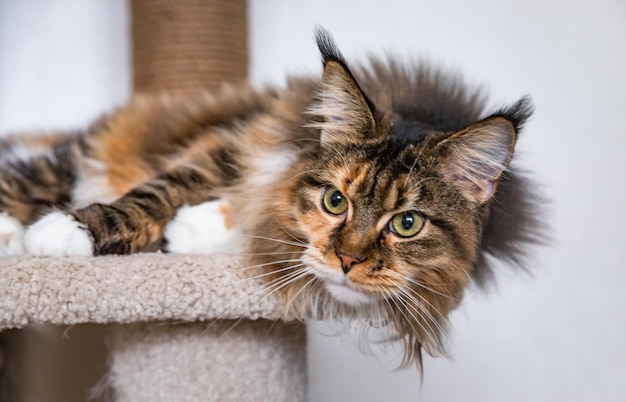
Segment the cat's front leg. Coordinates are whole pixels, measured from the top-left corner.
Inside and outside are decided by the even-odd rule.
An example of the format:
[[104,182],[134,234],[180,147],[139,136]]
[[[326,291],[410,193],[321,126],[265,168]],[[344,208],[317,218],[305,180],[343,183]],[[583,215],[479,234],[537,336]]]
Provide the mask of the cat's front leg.
[[92,204],[86,207],[70,213],[59,211],[54,211],[46,215],[29,227],[24,237],[24,244],[27,254],[42,256],[84,256],[114,254],[128,254],[140,251],[159,238],[163,225],[142,216],[131,208],[127,211],[118,205]]
[[148,249],[161,240],[164,228],[181,206],[185,204],[193,205],[212,199],[211,190],[222,183],[212,180],[212,176],[194,168],[179,168],[166,173],[135,188],[116,201],[110,204],[95,204],[70,212],[55,211],[46,215],[27,229],[24,239],[24,244],[28,254],[54,256],[79,255],[128,254]]
[[115,254],[129,254],[145,250],[152,244],[159,241],[169,214],[165,211],[159,214],[162,218],[147,215],[138,207],[132,205],[131,200],[122,198],[123,204],[93,204],[73,212],[54,211],[47,214],[28,228],[24,237],[24,246],[27,254],[39,256],[85,256]]

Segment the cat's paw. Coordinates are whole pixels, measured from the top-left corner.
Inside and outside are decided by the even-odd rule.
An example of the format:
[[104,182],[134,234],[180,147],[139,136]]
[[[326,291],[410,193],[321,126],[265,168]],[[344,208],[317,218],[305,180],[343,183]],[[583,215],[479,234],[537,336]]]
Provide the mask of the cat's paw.
[[184,206],[178,210],[176,215],[167,225],[164,232],[165,245],[164,251],[172,253],[206,254],[223,253],[233,253],[239,251],[239,237],[236,230],[230,227],[228,207],[229,204],[223,201],[211,201],[193,206]]
[[0,255],[10,256],[11,255],[20,255],[24,254],[23,238],[25,229],[21,223],[15,218],[5,212],[0,214]]
[[89,256],[93,255],[93,243],[91,235],[85,225],[79,222],[70,215],[58,211],[47,214],[27,229],[24,238],[24,244],[27,254],[39,256]]

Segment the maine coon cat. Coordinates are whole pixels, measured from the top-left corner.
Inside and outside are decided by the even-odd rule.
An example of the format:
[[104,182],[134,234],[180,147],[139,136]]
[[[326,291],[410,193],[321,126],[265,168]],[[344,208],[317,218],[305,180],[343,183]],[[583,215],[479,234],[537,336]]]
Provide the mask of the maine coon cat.
[[419,362],[422,348],[433,354],[442,351],[449,312],[457,306],[471,280],[483,281],[489,274],[488,255],[517,263],[521,261],[526,243],[533,242],[537,220],[531,185],[510,166],[518,136],[532,109],[527,97],[492,113],[483,113],[485,103],[481,91],[467,87],[461,80],[427,65],[374,59],[362,67],[350,69],[329,35],[318,29],[317,39],[324,65],[322,78],[291,78],[285,88],[257,91],[246,86],[226,88],[215,95],[202,92],[133,98],[127,106],[99,120],[84,132],[14,138],[0,144],[0,254],[73,255],[125,254],[162,248],[168,252],[177,240],[164,237],[165,228],[181,208],[214,200],[227,200],[229,223],[243,235],[246,259],[267,271],[268,288],[280,291],[296,314],[382,322],[404,346],[404,364]]

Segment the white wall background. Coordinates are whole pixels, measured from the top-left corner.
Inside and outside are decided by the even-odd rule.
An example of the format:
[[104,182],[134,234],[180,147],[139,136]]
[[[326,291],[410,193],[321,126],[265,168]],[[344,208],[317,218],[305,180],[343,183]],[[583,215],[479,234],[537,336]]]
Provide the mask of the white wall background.
[[[403,56],[423,54],[464,71],[468,77],[488,85],[495,105],[515,100],[523,94],[532,93],[537,110],[520,144],[526,164],[538,173],[551,200],[549,219],[554,228],[555,246],[537,251],[533,277],[502,271],[497,289],[487,294],[473,290],[453,318],[452,359],[426,359],[423,386],[415,370],[393,371],[393,352],[375,358],[362,355],[338,338],[320,335],[318,325],[310,328],[310,381],[311,401],[626,401],[626,178],[624,118],[626,111],[626,4],[623,0],[569,1],[522,0],[356,1],[251,0],[252,79],[255,83],[282,82],[286,72],[319,74],[321,66],[312,38],[313,25],[321,24],[329,29],[350,61],[363,58],[364,52],[389,50]],[[129,53],[126,31],[129,17],[123,0],[0,0],[0,131],[78,127],[126,99],[129,92]]]

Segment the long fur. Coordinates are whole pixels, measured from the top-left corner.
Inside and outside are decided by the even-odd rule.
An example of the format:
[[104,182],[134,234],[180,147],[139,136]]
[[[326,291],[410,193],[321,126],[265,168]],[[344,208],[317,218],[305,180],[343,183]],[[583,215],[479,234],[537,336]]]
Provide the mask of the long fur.
[[[291,77],[286,88],[257,91],[243,84],[211,95],[204,92],[134,98],[128,105],[98,121],[82,134],[49,137],[45,151],[22,152],[15,142],[0,143],[0,212],[29,226],[52,209],[87,232],[81,253],[106,254],[124,254],[155,249],[161,245],[165,226],[181,207],[223,198],[232,204],[232,223],[243,233],[249,267],[262,269],[268,293],[282,293],[290,310],[302,318],[311,316],[353,324],[357,323],[365,340],[374,327],[385,327],[388,340],[402,343],[404,351],[402,365],[421,364],[422,349],[433,355],[445,353],[449,313],[461,302],[465,290],[473,281],[483,285],[493,274],[493,257],[523,267],[528,246],[544,240],[537,186],[512,163],[516,141],[533,108],[528,97],[510,106],[487,114],[485,92],[431,64],[416,61],[403,63],[391,58],[374,58],[361,66],[349,66],[329,34],[318,28],[317,39],[324,66],[322,79]],[[56,227],[35,223],[27,232],[25,239],[38,239],[25,247],[53,254],[71,253],[72,246],[47,241]],[[408,214],[424,225],[405,236],[391,222]],[[322,200],[328,190],[349,205],[340,215],[330,212]],[[5,156],[18,149],[19,157]],[[36,245],[54,245],[51,251]]]

